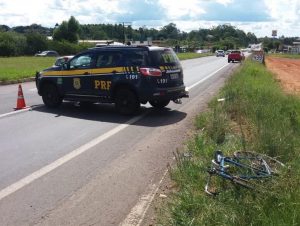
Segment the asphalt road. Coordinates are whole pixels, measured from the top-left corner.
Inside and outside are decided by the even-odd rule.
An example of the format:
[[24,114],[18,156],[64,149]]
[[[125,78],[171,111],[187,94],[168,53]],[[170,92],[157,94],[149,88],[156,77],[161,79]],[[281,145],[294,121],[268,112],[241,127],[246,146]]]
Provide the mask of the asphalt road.
[[71,103],[64,103],[59,109],[49,110],[43,106],[41,98],[37,95],[34,82],[22,84],[26,105],[35,106],[32,110],[11,115],[12,110],[15,106],[17,93],[17,85],[0,86],[0,221],[1,225],[139,225],[167,168],[167,164],[173,161],[173,152],[180,148],[187,137],[192,126],[195,114],[205,108],[206,104],[224,83],[231,71],[240,64],[227,64],[227,58],[207,57],[182,62],[185,78],[185,84],[190,90],[190,98],[183,100],[183,104],[179,105],[172,103],[166,109],[158,111],[147,105],[143,105],[141,112],[138,116],[133,117],[120,116],[110,104],[102,105],[96,105],[88,109],[78,107]]

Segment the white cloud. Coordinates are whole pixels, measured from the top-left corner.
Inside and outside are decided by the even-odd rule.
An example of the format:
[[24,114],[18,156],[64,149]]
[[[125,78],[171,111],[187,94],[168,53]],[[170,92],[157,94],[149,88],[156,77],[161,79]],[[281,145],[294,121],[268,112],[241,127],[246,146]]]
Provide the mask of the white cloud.
[[226,6],[234,2],[234,0],[216,0],[217,3],[221,4]]
[[175,20],[182,17],[186,17],[193,18],[197,17],[201,14],[205,14],[205,10],[201,7],[201,1],[193,0],[178,1],[170,0],[159,0],[159,4],[163,7],[166,12],[167,16],[170,20]]
[[279,22],[284,21],[289,23],[292,22],[300,23],[300,12],[299,14],[300,6],[300,1],[298,0],[264,0],[265,4],[268,9],[268,12],[273,19]]
[[[278,30],[278,35],[293,36],[300,36],[300,0],[252,0],[250,5],[249,1],[233,0],[184,0],[179,1],[171,0],[87,0],[83,1],[77,0],[14,0],[0,0],[1,13],[0,16],[0,24],[4,24],[10,26],[29,25],[34,23],[53,28],[56,23],[60,23],[64,20],[68,20],[73,15],[81,24],[96,23],[118,23],[122,21],[131,21],[133,25],[147,25],[148,28],[152,27],[164,26],[171,22],[175,23],[180,30],[184,31],[197,30],[200,28],[209,28],[219,24],[230,23],[235,26],[246,31],[254,32],[258,36],[270,36],[273,29]],[[243,23],[242,20],[246,21],[250,18],[257,18],[261,18],[260,22],[255,22]],[[234,18],[234,22],[231,16],[225,16],[236,10],[238,16]],[[259,11],[256,11],[256,4],[260,4]],[[223,10],[223,14],[219,12],[218,9]],[[245,9],[245,12],[240,12],[240,9]],[[227,21],[227,19],[232,19],[232,21]],[[268,19],[265,15],[269,15]]]

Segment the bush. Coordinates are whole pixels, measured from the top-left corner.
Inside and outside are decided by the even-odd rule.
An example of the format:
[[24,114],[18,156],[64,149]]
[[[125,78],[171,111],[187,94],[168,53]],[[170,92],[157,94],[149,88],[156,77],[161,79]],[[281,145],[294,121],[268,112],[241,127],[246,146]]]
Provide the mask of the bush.
[[23,55],[26,47],[26,40],[25,36],[19,34],[14,32],[4,32],[0,33],[0,56],[14,56]]
[[27,44],[25,53],[28,55],[32,55],[40,51],[48,49],[48,45],[46,36],[42,35],[38,33],[30,33],[26,35],[26,42]]
[[57,51],[60,55],[74,55],[82,51],[87,49],[88,48],[92,47],[92,45],[90,44],[85,44],[79,43],[81,44],[75,44],[65,41],[49,41],[48,43],[48,47],[49,49]]

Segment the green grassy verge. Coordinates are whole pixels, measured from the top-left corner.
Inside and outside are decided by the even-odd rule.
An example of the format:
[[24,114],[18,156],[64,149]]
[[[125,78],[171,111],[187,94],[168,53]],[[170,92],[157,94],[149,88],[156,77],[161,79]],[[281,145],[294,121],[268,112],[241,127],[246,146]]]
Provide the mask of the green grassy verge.
[[1,56],[0,61],[0,81],[9,81],[14,80],[31,77],[34,77],[36,72],[51,66],[54,64],[56,58],[50,57],[12,57],[2,58]]
[[[55,58],[51,57],[5,57],[7,58],[0,57],[0,81],[9,81],[16,80],[24,78],[34,77],[36,72],[36,71],[40,71],[53,65]],[[179,53],[178,56],[180,60],[184,60],[189,59],[202,57],[212,55],[210,54],[187,53]]]
[[268,54],[267,56],[273,57],[284,58],[296,59],[300,59],[300,54]]
[[177,55],[180,60],[184,60],[198,58],[202,57],[211,56],[214,54],[210,53],[203,53],[203,54],[191,52],[186,52],[188,53],[178,53]]
[[[177,185],[177,191],[170,195],[170,200],[160,215],[159,225],[215,225],[260,225],[299,225],[300,219],[300,152],[299,148],[300,124],[300,101],[298,97],[284,95],[272,74],[266,70],[264,66],[247,60],[242,67],[227,83],[220,93],[209,105],[209,110],[196,118],[196,126],[198,131],[193,140],[189,141],[187,149],[188,154],[180,154],[176,156],[178,166],[171,170],[171,177]],[[278,177],[259,183],[259,191],[246,189],[238,186],[234,186],[231,182],[215,177],[215,187],[221,192],[215,197],[211,197],[204,192],[204,188],[208,175],[207,170],[210,165],[215,150],[222,150],[225,155],[232,155],[235,150],[248,150],[275,156],[287,165]],[[225,98],[225,102],[218,102],[217,98]]]

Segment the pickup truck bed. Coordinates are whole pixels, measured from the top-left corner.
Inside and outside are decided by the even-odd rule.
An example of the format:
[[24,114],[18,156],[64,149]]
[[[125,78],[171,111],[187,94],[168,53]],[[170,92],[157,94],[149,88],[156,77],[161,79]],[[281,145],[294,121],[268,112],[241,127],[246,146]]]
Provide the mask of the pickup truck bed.
[[237,50],[236,51],[232,51],[228,56],[228,63],[236,61],[242,62],[240,61],[244,60],[244,56],[242,52]]

